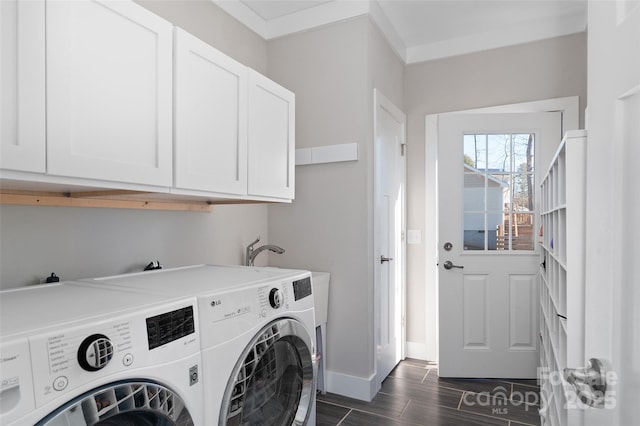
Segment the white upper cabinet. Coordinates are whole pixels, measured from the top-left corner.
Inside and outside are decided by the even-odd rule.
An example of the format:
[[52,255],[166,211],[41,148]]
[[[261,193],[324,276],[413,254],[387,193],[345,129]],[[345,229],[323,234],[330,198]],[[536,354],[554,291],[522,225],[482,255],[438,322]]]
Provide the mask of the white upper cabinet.
[[294,168],[295,142],[294,138],[295,98],[294,94],[265,77],[241,64],[200,40],[178,28],[176,32],[175,82],[175,187],[184,190],[194,190],[243,196],[258,199],[291,200],[294,194]]
[[295,95],[291,92],[253,70],[249,70],[249,122],[248,145],[248,195],[253,196],[272,197],[290,200],[294,198],[295,164]]
[[172,60],[173,28],[171,24],[131,1],[78,1],[51,1],[47,3],[46,15],[47,117],[47,150],[48,174],[150,185],[172,186]]
[[291,201],[294,195],[295,139],[295,95],[291,92],[132,1],[90,0],[61,1],[55,0],[0,0],[0,134],[1,138],[0,179],[49,184],[63,188],[68,186],[143,190],[199,197],[265,201]]
[[175,188],[240,195],[247,195],[247,67],[179,28],[176,28],[175,41]]
[[45,1],[29,1],[1,0],[0,6],[0,168],[4,169],[44,173],[45,171]]

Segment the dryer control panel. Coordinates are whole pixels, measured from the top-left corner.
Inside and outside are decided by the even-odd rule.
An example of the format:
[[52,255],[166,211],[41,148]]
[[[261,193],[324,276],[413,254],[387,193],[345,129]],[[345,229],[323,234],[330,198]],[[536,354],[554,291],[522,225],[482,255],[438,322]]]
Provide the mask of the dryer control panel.
[[312,290],[311,277],[306,277],[292,282],[292,284],[294,295],[295,302],[311,295],[312,294]]
[[202,347],[214,346],[220,342],[232,339],[252,329],[257,325],[276,318],[310,310],[314,307],[309,273],[303,273],[298,277],[293,277],[283,280],[262,283],[204,297],[199,299],[199,308],[201,316],[201,323],[207,327],[202,336]]

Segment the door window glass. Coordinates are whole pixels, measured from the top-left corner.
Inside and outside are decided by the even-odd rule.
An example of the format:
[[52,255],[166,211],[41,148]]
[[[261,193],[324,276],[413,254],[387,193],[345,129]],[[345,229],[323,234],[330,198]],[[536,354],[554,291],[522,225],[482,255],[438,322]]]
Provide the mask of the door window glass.
[[534,134],[526,133],[514,133],[512,134],[465,134],[463,139],[464,151],[463,167],[464,179],[464,229],[463,241],[464,251],[534,251],[534,224],[535,220],[534,187],[535,145]]

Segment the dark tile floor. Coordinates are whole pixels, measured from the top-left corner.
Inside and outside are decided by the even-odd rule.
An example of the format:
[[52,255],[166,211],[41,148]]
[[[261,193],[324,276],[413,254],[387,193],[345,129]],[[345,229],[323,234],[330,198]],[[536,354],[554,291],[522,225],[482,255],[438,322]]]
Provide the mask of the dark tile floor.
[[318,394],[317,403],[317,426],[392,426],[439,425],[443,426],[492,425],[512,426],[523,425],[540,425],[538,411],[540,403],[539,389],[535,380],[440,379],[437,374],[437,365],[418,360],[406,359],[397,366],[383,383],[382,388],[370,403],[328,393],[324,395]]

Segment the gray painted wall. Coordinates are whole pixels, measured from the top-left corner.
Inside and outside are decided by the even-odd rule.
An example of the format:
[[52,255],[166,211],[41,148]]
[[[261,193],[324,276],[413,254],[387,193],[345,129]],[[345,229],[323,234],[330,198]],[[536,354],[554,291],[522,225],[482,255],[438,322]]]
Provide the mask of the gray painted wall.
[[[244,260],[244,247],[259,235],[268,242],[267,205],[257,205],[217,206],[212,213],[181,212],[12,206],[0,205],[0,288],[13,288],[37,283],[52,272],[68,280],[140,270],[151,260],[159,260],[167,267],[199,263],[241,264]],[[153,1],[141,0],[139,4],[206,41],[230,56],[262,73],[266,72],[267,43],[261,38],[221,10],[208,0]],[[268,263],[268,256],[263,254],[256,261],[257,266]]]
[[[52,272],[67,280],[139,271],[152,260],[159,260],[166,268],[201,263],[242,264],[244,257],[243,247],[259,235],[267,237],[266,206],[216,206],[211,213],[54,207],[38,207],[2,205],[0,209],[0,248],[2,289],[38,283]],[[258,260],[264,265],[267,261],[266,257]]]
[[158,15],[189,32],[245,65],[249,66],[261,73],[266,74],[267,56],[267,42],[255,33],[229,15],[209,0],[133,0]]
[[373,88],[378,86],[392,101],[402,104],[403,65],[368,18],[358,18],[270,41],[268,51],[268,70],[270,77],[296,92],[296,144],[298,148],[357,142],[359,146],[359,161],[296,167],[296,200],[292,205],[269,205],[269,232],[273,242],[282,245],[294,253],[291,257],[271,258],[274,265],[331,272],[327,353],[327,368],[330,372],[356,377],[367,382],[374,373],[373,296],[373,214],[372,210],[373,166]]
[[431,114],[570,96],[580,96],[581,128],[584,124],[584,109],[586,105],[587,43],[586,33],[568,36],[412,65],[406,67],[404,79],[405,111],[408,117],[408,228],[422,230],[422,244],[407,246],[407,340],[423,346],[426,342],[426,319],[424,309],[426,278],[424,263],[436,261],[426,258],[425,245],[435,243],[435,236],[424,233],[426,228],[425,219],[427,213],[435,208],[435,193],[427,188],[435,188],[435,146],[425,146],[425,115]]
[[296,199],[292,205],[269,206],[269,231],[273,242],[283,246],[293,253],[292,257],[271,259],[276,266],[305,268],[331,272],[327,353],[327,370],[366,378],[372,371],[370,324],[369,312],[370,300],[367,271],[368,259],[367,162],[370,154],[368,148],[367,84],[364,77],[367,69],[367,19],[361,18],[312,30],[271,41],[268,48],[268,69],[270,77],[296,93],[296,148],[358,142],[360,161],[296,167]]

